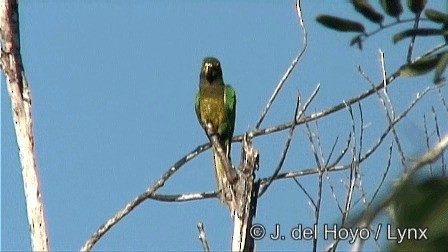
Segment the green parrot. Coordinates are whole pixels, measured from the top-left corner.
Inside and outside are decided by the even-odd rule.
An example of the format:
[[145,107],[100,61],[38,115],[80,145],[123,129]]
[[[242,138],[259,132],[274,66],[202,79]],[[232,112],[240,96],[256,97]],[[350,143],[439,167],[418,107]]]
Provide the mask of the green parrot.
[[[212,57],[208,57],[203,60],[200,76],[199,90],[196,96],[195,109],[199,122],[207,133],[206,125],[211,122],[212,128],[212,132],[217,133],[220,144],[230,161],[231,142],[233,137],[236,113],[236,96],[235,91],[230,85],[226,85],[223,80],[221,65],[218,59]],[[214,155],[215,173],[218,186],[218,190],[222,193],[221,198],[223,201],[223,189],[225,186],[225,169],[218,154],[213,149]]]

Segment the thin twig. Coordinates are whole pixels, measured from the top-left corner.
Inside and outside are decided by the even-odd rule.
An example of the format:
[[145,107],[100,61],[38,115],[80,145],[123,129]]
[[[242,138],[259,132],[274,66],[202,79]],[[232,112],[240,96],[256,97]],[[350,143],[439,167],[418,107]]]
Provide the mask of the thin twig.
[[[385,86],[383,90],[383,93],[386,98],[387,103],[387,107],[385,101],[380,98],[383,102],[386,114],[389,123],[390,125],[395,118],[395,115],[392,103],[389,96],[388,95],[387,91],[386,72],[385,67],[384,52],[380,50],[381,69],[382,71],[383,83]],[[397,144],[397,146],[400,156],[400,160],[403,167],[405,167],[405,163],[406,161],[402,147],[397,133],[395,127],[392,127],[392,132],[395,140]]]
[[[408,19],[398,20],[389,24],[383,25],[380,26],[380,27],[373,31],[369,33],[364,33],[359,36],[361,42],[370,37],[383,30],[394,26],[397,25],[405,23],[412,22],[416,19],[413,18],[412,19]],[[429,19],[422,18],[419,20],[424,21],[429,21]]]
[[[342,214],[342,209],[339,204],[334,188],[330,180],[329,174],[324,172],[325,176],[326,179],[330,187],[330,190],[335,201],[337,205],[341,212]],[[324,165],[326,172],[326,167],[328,167],[332,156],[335,150],[339,137],[336,137],[335,141],[333,145],[329,155]],[[345,155],[343,151],[341,156]],[[335,162],[338,163],[339,161]]]
[[[407,58],[407,62],[410,63],[411,63],[413,50],[414,49],[414,45],[416,37],[416,35],[413,35],[411,38],[408,49]],[[415,15],[415,19],[413,29],[418,29],[420,17],[421,16],[421,12],[420,12]]]
[[304,193],[307,197],[309,200],[309,201],[313,206],[313,211],[317,210],[316,209],[316,204],[311,196],[307,191],[301,184],[296,177],[293,177],[293,179],[295,182]]
[[328,157],[326,161],[325,162],[325,168],[328,165],[334,152],[339,139],[339,136],[336,136],[336,138],[333,144]]
[[284,85],[286,81],[297,64],[302,56],[305,52],[307,48],[307,43],[308,37],[307,32],[303,18],[301,8],[301,2],[302,1],[298,0],[296,2],[296,9],[301,29],[302,29],[303,35],[303,48],[292,62],[281,79],[280,80],[271,96],[258,121],[255,127],[256,130],[258,130],[260,126],[277,96],[280,91]]
[[430,55],[442,49],[448,45],[448,43],[444,42],[446,43],[443,43],[434,47],[434,48],[429,49],[428,51],[419,56],[420,57],[415,58],[413,62],[415,62],[422,58]]
[[[441,137],[437,114],[433,106],[432,107],[432,113],[434,118],[436,133],[439,143],[441,141]],[[446,176],[446,169],[443,169],[447,166],[445,166],[445,162],[444,155],[441,155],[442,171],[442,176]]]
[[[342,216],[341,225],[344,226],[348,217],[352,204],[353,195],[357,176],[357,171],[359,164],[359,160],[357,160],[356,151],[356,129],[354,121],[353,110],[352,112],[351,106],[348,106],[347,109],[349,112],[352,124],[352,134],[355,139],[353,146],[352,153],[352,161],[350,167],[350,173],[349,182],[350,182],[347,193],[344,210],[342,214]],[[335,251],[337,247],[340,240],[339,236],[333,244],[332,245],[330,250]]]
[[[341,214],[342,214],[343,211],[341,206],[340,205],[334,189],[334,187],[332,183],[328,174],[329,173],[325,173],[326,178],[329,185],[330,186],[330,190],[338,208]],[[335,164],[339,163],[339,162],[345,154],[348,149],[350,145],[351,137],[351,131],[350,133],[348,143],[344,151],[342,151],[341,155],[338,157],[334,163]],[[325,171],[329,171],[327,169],[329,166],[330,159],[334,150],[336,146],[336,144],[339,138],[337,137],[326,163],[325,164]]]
[[305,124],[305,125],[307,129],[307,133],[308,139],[309,140],[312,151],[315,160],[316,166],[317,164],[318,169],[321,169],[323,165],[323,162],[321,162],[320,156],[317,150],[316,149],[314,139],[315,133],[314,135],[310,128],[308,123]]
[[[289,149],[295,128],[295,126],[292,126],[288,134],[284,149],[281,156],[279,163],[269,181],[262,187],[260,187],[259,193],[259,197],[264,194],[274,179],[279,173],[283,165],[286,158],[287,153]],[[299,112],[299,105],[301,101],[300,95],[298,95],[293,120],[295,122]]]
[[[349,189],[347,193],[345,208],[342,217],[342,225],[344,225],[347,218],[350,212],[353,195],[356,179],[357,175],[356,177],[357,168],[359,165],[359,160],[357,160],[356,149],[356,141],[355,139],[353,147],[352,160],[351,164],[350,175],[350,182]],[[347,108],[349,112],[351,118],[352,124],[352,133],[354,137],[356,139],[356,129],[354,122],[354,117],[353,112],[350,106]]]
[[437,90],[439,91],[438,94],[439,92],[439,97],[441,100],[442,104],[445,109],[445,110],[448,114],[448,106],[446,101],[443,95],[442,94],[441,89],[442,91],[442,87],[441,87]]
[[326,169],[327,171],[328,167],[334,166],[339,163],[348,151],[351,145],[352,141],[352,132],[349,132],[349,136],[347,137],[347,141],[344,149],[342,150],[340,155],[330,164],[326,164]]
[[[319,137],[318,137],[320,133],[318,132],[316,137],[317,139],[319,150],[319,154],[315,147],[315,144],[312,131],[311,130],[308,123],[305,124],[307,129],[309,141],[314,155],[316,164],[319,171],[318,176],[318,185],[317,202],[315,205],[314,218],[315,220],[314,225],[317,226],[319,225],[320,216],[320,212],[322,197],[322,188],[323,182],[322,184],[323,171],[322,166],[324,166],[324,162],[320,160],[324,159],[323,158],[323,155]],[[314,236],[313,239],[313,252],[317,251],[317,241],[318,241],[316,236]],[[316,120],[316,127],[318,130],[318,125]]]
[[206,234],[204,226],[202,222],[199,222],[197,225],[197,226],[199,233],[199,237],[198,237],[201,242],[203,249],[204,252],[209,252],[210,250],[209,245]]
[[[363,112],[361,103],[358,103],[358,108],[360,116],[360,123],[361,127],[360,127],[359,146],[358,155],[357,159],[360,160],[361,158],[362,149],[363,145],[364,127],[363,128],[364,123]],[[363,200],[364,205],[366,205],[367,200],[366,199],[366,194],[364,190],[361,173],[360,174],[359,169],[357,173],[358,177],[358,182],[359,190],[361,191],[361,195]]]
[[[424,113],[423,117],[424,123],[424,130],[426,142],[427,151],[431,150],[430,149],[430,136],[428,130],[427,123],[428,123],[426,119],[426,115]],[[430,174],[432,177],[433,173],[432,164],[430,164],[429,169]]]
[[382,186],[389,171],[391,164],[392,155],[393,147],[393,140],[389,148],[388,160],[385,172],[384,172],[381,180],[379,185],[375,191],[370,201],[367,206],[368,209],[371,206],[374,201],[376,197],[379,192],[379,191]]

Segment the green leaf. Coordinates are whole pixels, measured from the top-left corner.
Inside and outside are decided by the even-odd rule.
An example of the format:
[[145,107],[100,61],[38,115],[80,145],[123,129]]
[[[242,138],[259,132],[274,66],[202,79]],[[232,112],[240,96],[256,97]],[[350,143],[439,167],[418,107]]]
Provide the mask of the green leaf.
[[361,14],[366,18],[375,23],[377,23],[381,24],[384,18],[384,16],[376,11],[369,3],[367,0],[352,0],[352,4],[354,5],[355,10]]
[[414,14],[418,14],[421,13],[425,6],[427,2],[427,0],[408,0],[407,3],[408,7]]
[[344,32],[360,32],[364,33],[365,32],[365,28],[364,27],[361,23],[350,20],[328,15],[320,15],[316,17],[317,22],[327,27],[328,28]]
[[425,74],[434,69],[437,65],[443,53],[439,53],[439,54],[432,55],[424,57],[412,63],[404,65],[399,69],[399,75],[403,77],[410,77],[417,76]]
[[438,62],[435,70],[434,83],[435,84],[437,84],[444,80],[445,79],[441,77],[445,70],[448,62],[448,51],[445,51],[442,55]]
[[444,30],[438,29],[423,28],[421,29],[412,29],[406,30],[402,32],[398,33],[393,36],[393,40],[395,44],[396,43],[401,40],[407,37],[420,36],[427,36],[442,35],[444,34]]
[[445,251],[448,245],[448,179],[444,177],[435,177],[422,182],[411,182],[400,185],[395,191],[392,200],[392,209],[395,220],[394,226],[402,232],[406,229],[414,228],[421,231],[426,229],[426,237],[429,239],[416,239],[420,236],[407,238],[401,243],[394,242],[390,251]]
[[400,0],[380,0],[381,5],[385,12],[390,16],[397,18],[400,16],[403,11],[402,5]]
[[448,23],[448,15],[439,11],[432,9],[428,9],[424,11],[427,18],[434,22],[441,23]]

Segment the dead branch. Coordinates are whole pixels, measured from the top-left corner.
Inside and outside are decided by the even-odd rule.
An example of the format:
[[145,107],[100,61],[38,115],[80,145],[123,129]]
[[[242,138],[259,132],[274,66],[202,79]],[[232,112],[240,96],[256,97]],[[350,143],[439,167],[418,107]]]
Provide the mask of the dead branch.
[[200,145],[194,150],[179,160],[163,174],[163,176],[145,191],[130,202],[126,204],[124,208],[119,211],[111,218],[105,223],[101,226],[98,229],[86,242],[82,247],[80,251],[90,251],[92,248],[100,238],[124,217],[128,214],[141,203],[146,199],[151,197],[157,190],[164,186],[165,182],[186,163],[202,152],[207,145]]
[[234,187],[236,197],[235,201],[237,204],[233,212],[234,228],[232,238],[232,251],[254,251],[254,240],[250,234],[250,230],[252,226],[252,221],[255,216],[259,189],[259,182],[255,182],[256,173],[254,172],[258,169],[259,155],[258,150],[254,149],[250,138],[246,134],[243,140],[241,164],[240,165],[240,169],[238,173],[238,180]]
[[0,64],[6,78],[7,88],[10,96],[14,121],[16,135],[22,169],[22,174],[25,196],[32,246],[33,251],[49,251],[49,243],[45,213],[39,177],[39,172],[36,160],[34,148],[34,140],[31,107],[31,94],[22,63],[20,48],[19,17],[18,8],[18,4],[16,0],[3,0],[0,6],[0,11],[1,49]]

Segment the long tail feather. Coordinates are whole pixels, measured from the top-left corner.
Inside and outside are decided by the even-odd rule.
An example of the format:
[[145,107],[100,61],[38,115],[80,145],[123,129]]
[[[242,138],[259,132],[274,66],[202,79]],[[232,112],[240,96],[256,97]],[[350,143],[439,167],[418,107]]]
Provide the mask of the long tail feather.
[[219,192],[221,193],[221,203],[224,203],[225,199],[225,191],[224,189],[226,185],[227,180],[226,182],[225,170],[220,158],[219,157],[218,153],[215,151],[213,151],[214,155],[215,173],[217,183]]

